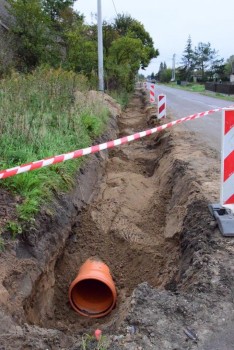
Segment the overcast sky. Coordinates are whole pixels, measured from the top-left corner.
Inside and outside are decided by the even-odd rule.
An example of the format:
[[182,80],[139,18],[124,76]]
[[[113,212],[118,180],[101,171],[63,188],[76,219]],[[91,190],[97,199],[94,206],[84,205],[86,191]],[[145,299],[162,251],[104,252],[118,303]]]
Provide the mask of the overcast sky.
[[[234,0],[165,0],[161,1],[153,0],[102,0],[102,19],[111,22],[116,17],[117,13],[131,15],[131,17],[141,22],[149,33],[153,40],[155,48],[159,49],[160,55],[157,59],[152,60],[145,72],[148,74],[157,73],[160,63],[165,61],[168,67],[172,67],[172,57],[175,52],[176,56],[176,66],[178,66],[189,35],[191,36],[193,48],[200,42],[210,42],[212,47],[219,51],[219,56],[226,59],[234,54]],[[85,15],[86,22],[91,23],[96,23],[95,16],[97,12],[97,0],[78,0],[75,4],[75,9]]]

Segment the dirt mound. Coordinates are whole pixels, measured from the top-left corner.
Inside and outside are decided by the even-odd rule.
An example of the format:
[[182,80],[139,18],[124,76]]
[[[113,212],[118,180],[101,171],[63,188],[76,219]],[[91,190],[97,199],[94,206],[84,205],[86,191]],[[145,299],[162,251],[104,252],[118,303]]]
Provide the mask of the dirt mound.
[[[221,237],[208,210],[208,203],[217,201],[219,189],[218,182],[219,164],[217,154],[204,148],[193,133],[184,132],[182,125],[173,130],[169,130],[93,156],[77,178],[77,186],[70,195],[59,198],[54,206],[55,216],[48,215],[46,208],[38,218],[36,228],[27,232],[27,238],[14,243],[9,242],[6,250],[1,257],[1,277],[0,300],[2,307],[0,327],[1,331],[0,340],[3,349],[95,349],[96,343],[83,335],[93,333],[94,329],[101,328],[106,338],[105,349],[166,349],[210,349],[231,349],[233,342],[232,324],[233,294],[234,289],[232,260],[234,249],[232,241]],[[118,291],[118,301],[115,309],[107,316],[99,320],[85,318],[75,313],[68,302],[68,289],[80,266],[86,259],[93,256],[100,257],[110,268]],[[155,109],[145,107],[141,91],[137,91],[127,109],[118,119],[119,135],[123,136],[144,130],[157,122]],[[113,130],[117,130],[113,118],[111,132],[102,140],[115,138]],[[119,110],[114,108],[113,113],[119,115]]]

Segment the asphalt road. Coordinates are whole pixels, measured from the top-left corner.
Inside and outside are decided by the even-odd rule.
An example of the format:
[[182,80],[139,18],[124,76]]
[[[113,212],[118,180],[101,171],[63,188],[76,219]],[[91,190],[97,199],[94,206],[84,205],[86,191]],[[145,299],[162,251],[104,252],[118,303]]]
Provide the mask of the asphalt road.
[[[201,112],[221,107],[227,107],[234,104],[232,101],[227,101],[202,95],[198,93],[181,90],[159,85],[156,85],[156,95],[162,93],[166,95],[167,103],[167,108],[173,112],[174,119],[179,119],[179,118],[188,116],[192,114]],[[221,148],[221,126],[222,112],[217,112],[206,117],[183,123],[183,127],[187,130],[195,132],[197,137],[206,145],[219,152]]]

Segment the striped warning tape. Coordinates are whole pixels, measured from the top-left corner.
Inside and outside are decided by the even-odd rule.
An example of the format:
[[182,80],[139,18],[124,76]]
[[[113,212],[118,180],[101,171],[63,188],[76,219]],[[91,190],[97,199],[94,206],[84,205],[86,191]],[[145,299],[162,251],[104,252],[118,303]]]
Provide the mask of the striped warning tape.
[[8,169],[0,171],[0,179],[8,178],[12,176],[44,167],[54,164],[66,161],[66,160],[78,158],[86,155],[99,152],[99,151],[115,147],[150,135],[180,123],[203,117],[216,112],[223,110],[227,108],[233,108],[234,105],[228,107],[218,108],[211,110],[191,115],[162,125],[157,127],[136,133],[132,135],[126,136],[121,138],[97,145],[67,153],[59,155],[49,158],[25,164]]

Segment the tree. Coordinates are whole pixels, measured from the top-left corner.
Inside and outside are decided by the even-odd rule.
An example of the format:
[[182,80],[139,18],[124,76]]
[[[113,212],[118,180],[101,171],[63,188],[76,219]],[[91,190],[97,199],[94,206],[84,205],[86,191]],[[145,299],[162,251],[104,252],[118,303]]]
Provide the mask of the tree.
[[195,57],[194,52],[192,48],[192,43],[191,36],[189,36],[187,42],[186,46],[184,50],[183,55],[181,60],[182,66],[179,67],[179,75],[181,80],[183,80],[190,81],[192,76],[193,71],[195,66]]
[[[53,66],[61,65],[65,68],[81,72],[90,78],[97,77],[98,62],[97,43],[97,26],[84,24],[84,16],[74,11],[71,6],[75,0],[8,0],[11,4],[11,10],[15,20],[13,30],[18,39],[19,44],[18,55],[23,63],[25,71],[30,70],[43,63]],[[103,26],[105,78],[109,86],[120,87],[129,91],[134,88],[135,77],[139,69],[147,67],[150,61],[153,57],[157,57],[159,51],[154,48],[152,39],[141,23],[129,16],[118,16],[113,24],[109,24],[104,22]]]
[[229,76],[230,74],[234,74],[234,55],[231,55],[227,60],[225,64],[225,73]]
[[74,4],[75,0],[41,0],[42,2],[42,8],[45,12],[46,14],[50,16],[50,17],[53,21],[59,18],[62,11],[66,9]]
[[153,71],[150,76],[150,80],[153,81],[156,79],[156,76]]
[[195,47],[194,55],[195,61],[195,66],[198,71],[200,71],[202,81],[205,81],[205,71],[211,66],[212,62],[217,56],[217,52],[216,50],[211,48],[211,44],[208,42],[207,44],[205,43],[200,42],[197,47]]
[[139,69],[140,68],[144,69],[149,65],[151,58],[155,58],[159,55],[159,51],[158,50],[154,48],[154,44],[152,39],[149,34],[145,29],[143,25],[138,21],[132,18],[131,16],[127,15],[118,15],[115,21],[114,27],[117,31],[120,37],[121,36],[122,37],[127,35],[127,36],[132,38],[141,40],[143,46],[142,53],[144,50],[144,54],[142,56]]
[[[159,68],[159,70],[156,76],[157,79],[161,82],[169,82],[171,78],[171,75],[168,81],[168,76],[169,72],[168,74],[169,71],[167,67],[166,62],[161,62]],[[171,73],[171,68],[170,71]]]
[[67,54],[66,63],[66,67],[77,72],[81,72],[90,78],[93,72],[97,72],[98,63],[97,50],[97,41],[93,39],[93,34],[89,26],[85,25],[82,21],[78,21],[66,32],[65,36],[67,44]]
[[169,83],[171,79],[172,75],[172,70],[171,68],[168,68],[164,69],[161,75],[160,80],[162,82]]
[[11,5],[9,12],[10,11],[15,19],[12,29],[13,32],[18,39],[17,52],[19,58],[23,65],[22,69],[31,69],[44,62],[48,62],[52,61],[54,50],[54,42],[52,39],[50,28],[51,22],[47,14],[45,14],[38,0],[16,0],[18,1],[8,0]]
[[106,58],[106,62],[107,84],[109,89],[117,89],[121,88],[130,91],[132,90],[134,85],[135,77],[139,69],[142,57],[143,47],[141,40],[139,39],[132,38],[128,36],[124,36],[112,42],[109,52],[109,56]]
[[[113,41],[119,38],[119,34],[118,33],[113,25],[108,23],[105,20],[103,23],[102,29],[103,27],[103,43],[104,55],[106,58],[109,54],[109,50]],[[96,26],[95,27],[96,29]]]
[[224,60],[223,58],[219,59],[215,59],[211,62],[210,71],[209,69],[207,73],[209,76],[210,80],[213,80],[219,78],[224,79],[225,77],[225,67]]

